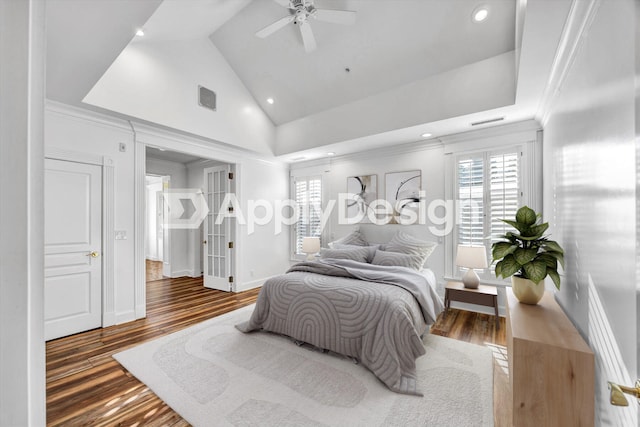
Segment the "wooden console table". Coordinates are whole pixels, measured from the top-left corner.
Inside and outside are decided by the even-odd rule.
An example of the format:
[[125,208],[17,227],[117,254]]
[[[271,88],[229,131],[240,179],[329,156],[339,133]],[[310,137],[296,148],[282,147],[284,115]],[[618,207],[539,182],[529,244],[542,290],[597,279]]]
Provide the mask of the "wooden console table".
[[538,305],[520,304],[510,289],[506,288],[507,314],[506,323],[510,381],[512,392],[513,426],[594,426],[594,354],[558,304],[550,292],[546,292]]

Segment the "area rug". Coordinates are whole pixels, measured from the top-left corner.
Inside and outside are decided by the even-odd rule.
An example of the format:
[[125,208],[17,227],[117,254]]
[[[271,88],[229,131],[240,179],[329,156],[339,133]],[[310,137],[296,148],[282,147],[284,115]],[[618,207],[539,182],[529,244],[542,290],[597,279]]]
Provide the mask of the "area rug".
[[175,333],[116,354],[114,358],[192,425],[203,426],[493,426],[493,369],[491,349],[429,334],[423,340],[427,353],[417,360],[418,385],[425,397],[402,395],[392,392],[369,371],[346,357],[294,344],[290,338],[264,332],[242,334],[233,326],[250,318],[254,306],[248,306]]

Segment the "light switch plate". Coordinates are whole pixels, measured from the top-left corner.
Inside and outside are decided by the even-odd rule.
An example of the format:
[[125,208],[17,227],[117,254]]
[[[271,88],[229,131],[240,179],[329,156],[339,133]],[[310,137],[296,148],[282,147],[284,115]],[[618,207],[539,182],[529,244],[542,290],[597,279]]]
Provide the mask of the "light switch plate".
[[115,232],[115,240],[125,240],[127,239],[127,235],[125,230],[118,230],[116,231]]

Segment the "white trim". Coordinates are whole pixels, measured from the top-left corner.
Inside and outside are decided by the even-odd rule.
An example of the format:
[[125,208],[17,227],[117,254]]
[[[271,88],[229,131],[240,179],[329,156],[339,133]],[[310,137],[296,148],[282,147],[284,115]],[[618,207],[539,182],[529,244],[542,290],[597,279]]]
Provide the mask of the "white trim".
[[111,326],[115,324],[115,265],[114,261],[115,255],[115,177],[115,169],[113,159],[105,156],[102,171],[103,178],[102,183],[102,199],[103,255],[103,264],[102,275],[103,279],[102,324],[103,327]]
[[580,47],[595,17],[602,0],[595,0],[581,1],[573,0],[570,10],[567,17],[556,53],[553,61],[548,80],[536,113],[536,117],[539,117],[542,125],[546,126],[551,113],[551,108],[574,62]]
[[105,156],[94,154],[61,149],[53,147],[45,147],[45,158],[56,160],[71,161],[79,163],[92,164],[92,165],[103,166],[105,161]]
[[240,292],[256,288],[261,287],[266,281],[275,276],[271,276],[265,278],[241,283],[243,284],[235,284],[234,282],[235,287],[234,292]]
[[169,275],[170,278],[191,277],[199,277],[202,275],[194,275],[194,271],[190,269],[184,269],[182,270],[172,271],[170,277]]
[[[134,319],[138,319],[146,317],[146,273],[145,250],[146,205],[146,200],[145,196],[146,184],[145,174],[146,170],[146,145],[138,143],[135,132],[134,135],[134,200],[134,303],[135,308]],[[164,254],[166,260],[167,254]]]
[[118,118],[102,113],[73,106],[48,99],[45,102],[45,107],[46,111],[62,116],[66,119],[69,118],[84,122],[89,121],[95,125],[112,128],[117,128],[130,134],[131,130],[125,119]]
[[136,320],[135,310],[128,310],[123,312],[119,312],[115,314],[115,324],[117,325],[130,322]]
[[115,254],[114,242],[115,230],[115,161],[110,157],[53,148],[46,148],[44,158],[100,166],[102,174],[102,181],[101,190],[102,194],[101,207],[102,260],[101,295],[102,302],[101,307],[101,319],[102,327],[113,326],[116,320],[115,309],[115,268],[114,264]]
[[452,153],[487,151],[501,148],[499,147],[518,145],[527,142],[536,141],[537,137],[537,132],[542,128],[537,122],[531,120],[522,122],[460,134],[444,138],[445,144],[445,154]]

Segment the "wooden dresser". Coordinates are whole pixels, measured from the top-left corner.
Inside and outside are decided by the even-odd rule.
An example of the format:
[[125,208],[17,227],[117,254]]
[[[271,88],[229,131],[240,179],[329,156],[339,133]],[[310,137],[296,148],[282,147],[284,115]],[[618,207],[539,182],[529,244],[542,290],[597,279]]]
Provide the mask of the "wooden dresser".
[[512,393],[513,425],[517,427],[524,426],[594,426],[594,354],[554,299],[553,294],[547,291],[538,305],[520,304],[510,288],[506,288],[507,312],[506,324],[510,382]]

